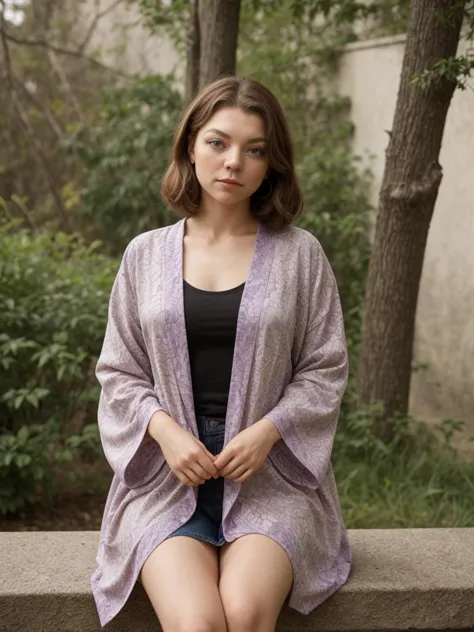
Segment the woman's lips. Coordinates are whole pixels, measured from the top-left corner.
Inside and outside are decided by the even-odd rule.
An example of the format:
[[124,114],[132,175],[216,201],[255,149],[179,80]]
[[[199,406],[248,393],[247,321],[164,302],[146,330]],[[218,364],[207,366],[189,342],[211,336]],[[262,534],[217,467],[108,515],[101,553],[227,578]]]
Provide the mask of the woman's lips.
[[218,180],[218,181],[223,187],[228,188],[238,188],[242,186],[239,182],[234,181],[222,180]]

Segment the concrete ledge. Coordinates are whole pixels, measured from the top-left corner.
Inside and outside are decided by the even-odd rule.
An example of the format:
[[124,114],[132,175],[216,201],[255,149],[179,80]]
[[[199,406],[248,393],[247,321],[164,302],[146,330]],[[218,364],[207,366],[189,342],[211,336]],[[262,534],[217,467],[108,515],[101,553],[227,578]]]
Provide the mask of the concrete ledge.
[[[349,533],[354,557],[354,566],[349,582],[333,597],[307,617],[288,609],[284,610],[279,621],[278,632],[300,631],[343,632],[425,630],[474,630],[474,529],[356,530]],[[8,632],[99,632],[100,627],[90,589],[89,578],[94,568],[98,532],[23,532],[19,533],[0,533],[1,564],[0,569],[0,631]],[[151,607],[141,586],[137,586],[125,608],[105,629],[111,632],[156,632],[159,628]]]

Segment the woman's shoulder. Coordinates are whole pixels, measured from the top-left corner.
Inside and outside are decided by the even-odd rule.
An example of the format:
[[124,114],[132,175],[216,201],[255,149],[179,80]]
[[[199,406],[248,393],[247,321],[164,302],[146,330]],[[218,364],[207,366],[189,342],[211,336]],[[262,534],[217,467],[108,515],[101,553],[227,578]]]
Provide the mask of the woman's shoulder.
[[155,249],[165,240],[166,236],[174,225],[168,225],[163,227],[147,231],[136,236],[130,241],[127,247],[127,250],[132,250],[136,252],[142,252],[148,249]]
[[176,224],[172,224],[163,227],[144,232],[134,237],[128,244],[124,252],[123,258],[136,264],[156,261],[157,258],[160,259],[163,252],[167,236],[176,226]]
[[124,251],[122,257],[122,268],[132,271],[158,265],[162,257],[166,238],[173,225],[163,227],[144,232],[136,236],[129,242]]
[[323,249],[319,241],[316,236],[307,230],[297,226],[291,225],[284,228],[279,231],[279,234],[281,241],[291,247],[294,251],[304,255],[311,255],[315,256],[323,254]]

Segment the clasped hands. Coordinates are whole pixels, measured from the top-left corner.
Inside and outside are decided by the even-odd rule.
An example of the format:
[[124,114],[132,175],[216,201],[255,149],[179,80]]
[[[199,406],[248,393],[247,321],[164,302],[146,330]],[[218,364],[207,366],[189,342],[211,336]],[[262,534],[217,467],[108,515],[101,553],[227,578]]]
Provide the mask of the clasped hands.
[[168,425],[165,433],[163,425],[157,430],[158,424],[149,429],[149,433],[159,444],[170,468],[184,485],[194,487],[203,484],[207,479],[223,477],[232,480],[237,483],[242,484],[250,480],[263,465],[274,444],[281,438],[279,432],[270,420],[263,418],[234,437],[224,448],[220,454],[214,455],[208,451],[202,442],[174,422]]

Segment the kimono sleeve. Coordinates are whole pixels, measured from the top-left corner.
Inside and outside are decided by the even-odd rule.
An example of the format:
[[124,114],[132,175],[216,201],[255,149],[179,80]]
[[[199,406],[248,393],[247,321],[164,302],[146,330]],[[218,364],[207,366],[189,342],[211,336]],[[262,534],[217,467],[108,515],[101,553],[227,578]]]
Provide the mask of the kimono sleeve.
[[348,379],[348,361],[342,313],[336,281],[328,261],[319,243],[315,241],[313,246],[309,287],[304,289],[305,323],[301,346],[293,370],[292,378],[277,405],[265,417],[274,423],[282,438],[275,445],[270,453],[270,459],[283,476],[294,484],[316,489],[328,472],[341,403]]
[[147,433],[148,423],[155,412],[163,409],[155,391],[150,361],[140,325],[135,287],[134,241],[127,248],[113,286],[110,298],[107,326],[103,346],[96,368],[96,375],[101,387],[98,414],[99,431],[105,455],[114,472],[125,485],[131,488],[145,484],[157,473],[164,459],[158,444]]

